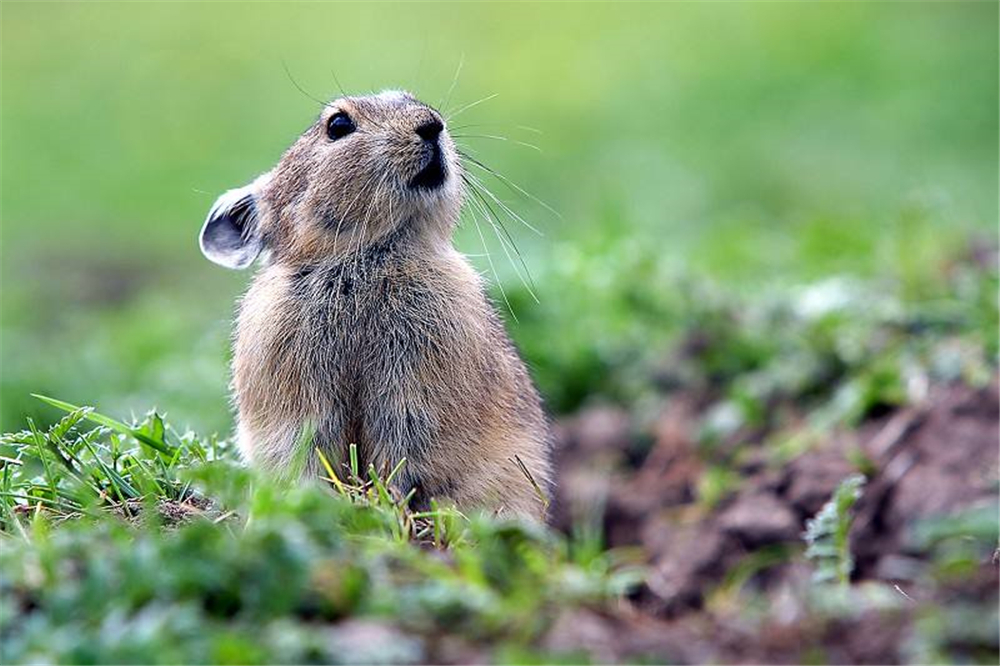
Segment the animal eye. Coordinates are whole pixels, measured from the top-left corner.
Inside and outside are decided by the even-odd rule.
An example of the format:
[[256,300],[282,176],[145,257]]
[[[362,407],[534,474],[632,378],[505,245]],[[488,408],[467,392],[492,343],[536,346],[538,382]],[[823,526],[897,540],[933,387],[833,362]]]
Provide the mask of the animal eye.
[[353,121],[347,113],[343,112],[339,112],[330,117],[327,123],[327,135],[332,141],[343,137],[355,131],[356,127]]

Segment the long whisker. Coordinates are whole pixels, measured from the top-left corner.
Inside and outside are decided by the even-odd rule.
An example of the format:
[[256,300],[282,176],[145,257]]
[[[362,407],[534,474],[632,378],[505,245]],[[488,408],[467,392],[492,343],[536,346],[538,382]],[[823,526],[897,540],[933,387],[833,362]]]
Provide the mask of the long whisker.
[[428,38],[425,33],[424,37],[419,59],[418,58],[416,69],[411,79],[413,89],[415,90],[419,89],[420,76],[426,55],[428,43]]
[[306,91],[294,78],[286,62],[282,59],[282,64],[287,77],[296,89],[311,100],[317,103],[324,108],[328,106],[328,102],[317,98]]
[[483,182],[472,174],[468,174],[475,184],[487,195],[505,212],[514,220],[521,223],[541,237],[545,235],[542,232],[525,220],[515,212],[505,203],[493,194]]
[[537,134],[538,135],[542,135],[545,133],[540,129],[523,125],[515,125],[515,128]]
[[[470,192],[473,196],[472,203],[477,204],[485,219],[491,224],[512,267],[529,293],[536,302],[540,302],[535,292],[535,285],[530,272],[516,244],[503,223],[500,217],[475,185],[474,181],[466,179],[464,174],[463,179],[469,187]],[[524,271],[523,276],[516,263],[511,255],[507,243],[513,250]]]
[[341,97],[346,97],[348,96],[337,75],[335,71],[331,67],[331,74],[335,82],[338,87]]
[[[512,218],[521,222],[541,236],[540,232],[518,215],[508,206],[497,198],[474,174],[466,171],[461,177],[475,197],[480,200],[480,207],[487,209],[482,212],[489,222],[503,245],[504,239],[493,220],[495,219],[509,244],[518,258],[524,270],[527,281],[519,272],[505,245],[504,250],[521,280],[530,291],[532,291],[527,282],[533,287],[534,281],[516,243],[499,216],[482,194],[484,192]],[[465,155],[460,150],[460,154]],[[488,213],[493,213],[491,217]]]
[[[361,226],[357,235],[357,241],[355,249],[353,250],[354,258],[352,269],[352,280],[356,280],[358,275],[359,260],[363,252],[363,245],[364,235],[367,230],[368,222],[375,206],[382,194],[383,186],[387,181],[389,172],[386,172],[378,182],[371,197]],[[358,294],[355,290],[355,302],[357,303]]]
[[522,195],[534,201],[560,219],[562,219],[562,215],[546,203],[540,199],[490,167],[486,165],[481,161],[471,156],[459,151],[460,155],[472,164],[495,177],[503,183],[509,188]]
[[383,191],[383,185],[387,182],[389,173],[385,172],[376,185],[370,200],[360,228],[361,232],[358,236],[358,241],[354,253],[354,269],[358,267],[360,257],[362,253],[363,239],[364,233],[367,229],[368,222],[377,202],[382,195]]
[[[503,251],[519,280],[536,303],[540,302],[535,292],[533,280],[524,262],[516,245],[512,245],[510,240],[505,240],[504,235],[508,233],[496,215],[495,211],[485,209],[485,201],[479,200],[478,205],[484,217],[490,224],[500,244]],[[511,253],[512,249],[523,267],[523,274]]]
[[464,64],[464,53],[462,53],[454,76],[451,84],[447,92],[445,97],[438,106],[439,109],[443,109],[446,105],[450,103],[451,96],[456,86]]
[[454,138],[471,138],[488,139],[508,142],[529,148],[541,153],[544,151],[536,145],[503,136],[498,135],[480,134],[457,134],[453,133],[450,135]]
[[493,99],[499,95],[499,93],[495,93],[465,105],[454,111],[447,114],[447,120],[450,121],[462,113],[480,104]]
[[473,155],[478,155],[478,151],[465,143],[457,141],[455,142],[458,154],[463,158],[468,158],[470,153]]
[[[358,191],[354,198],[338,221],[334,237],[339,240],[339,236],[343,222],[349,216],[353,214],[355,205],[359,202],[362,194],[366,194],[370,191],[368,187],[361,187]],[[344,278],[344,266],[342,265],[338,275],[337,285],[333,307],[334,312],[339,313],[338,306]],[[341,258],[345,263],[350,254],[350,249],[353,244],[352,240],[348,238],[347,251],[343,253]]]
[[471,128],[490,127],[495,127],[507,129],[511,128],[525,131],[540,135],[544,134],[542,130],[524,125],[512,125],[504,123],[472,123],[468,124],[451,126],[451,130],[462,130]]
[[[378,182],[368,200],[368,204],[361,225],[357,226],[356,242],[353,247],[348,253],[354,256],[351,269],[351,276],[352,282],[356,283],[358,276],[358,270],[361,256],[363,252],[364,238],[367,227],[368,220],[381,192],[381,185],[384,179],[384,175]],[[358,296],[356,289],[352,294],[355,302],[355,308],[357,308]]]
[[519,322],[512,307],[497,271],[480,225],[474,209],[470,208],[470,212],[478,234],[481,240],[482,246],[495,281],[500,291],[507,308],[515,322]]

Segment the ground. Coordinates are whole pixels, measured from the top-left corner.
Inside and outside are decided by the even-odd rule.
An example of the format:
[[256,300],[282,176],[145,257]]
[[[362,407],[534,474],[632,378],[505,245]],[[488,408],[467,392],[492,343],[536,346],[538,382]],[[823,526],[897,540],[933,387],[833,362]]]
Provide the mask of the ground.
[[[584,612],[559,621],[548,640],[555,646],[589,646],[601,661],[621,661],[647,654],[685,663],[731,662],[804,663],[820,654],[826,663],[896,663],[932,656],[907,642],[929,614],[960,605],[986,614],[978,638],[946,647],[971,660],[995,650],[998,568],[989,551],[979,550],[968,579],[958,584],[936,578],[929,545],[935,537],[912,531],[923,519],[979,514],[980,520],[995,521],[998,477],[998,399],[996,384],[979,390],[959,385],[933,387],[924,404],[898,410],[874,420],[855,431],[838,432],[787,465],[775,466],[752,458],[740,466],[734,492],[708,511],[696,506],[697,486],[703,464],[697,452],[695,399],[682,395],[671,398],[653,425],[653,446],[641,459],[629,453],[636,440],[628,415],[614,408],[592,408],[562,424],[560,507],[557,524],[569,529],[568,508],[582,498],[605,506],[603,525],[611,546],[640,546],[651,565],[649,577],[622,608],[606,615]],[[851,600],[851,613],[826,615],[809,604],[810,571],[797,557],[806,520],[817,513],[843,479],[858,469],[860,459],[870,474],[851,531],[856,568],[852,577],[856,590],[873,581],[885,585],[886,605],[867,608],[864,599]],[[748,603],[764,604],[759,615],[748,617],[739,606]]]
[[[46,3],[2,2],[2,230],[0,280],[0,661],[7,663],[823,662],[998,663],[997,635],[998,133],[998,3],[246,3],[236,11],[227,3]],[[340,88],[349,94],[404,87],[442,111],[458,144],[500,175],[466,164],[540,234],[502,213],[494,237],[465,211],[454,242],[481,273],[543,396],[555,426],[559,482],[548,529],[456,514],[445,505],[415,516],[392,488],[392,470],[360,470],[335,459],[319,484],[286,484],[243,468],[234,451],[227,384],[232,311],[250,276],[208,263],[197,249],[197,233],[215,197],[267,170]]]
[[[6,661],[105,662],[109,661],[442,663],[563,661],[705,663],[897,663],[994,662],[998,653],[998,381],[991,300],[976,297],[996,289],[995,252],[985,260],[947,267],[934,308],[904,303],[890,293],[822,284],[764,301],[731,295],[692,303],[681,318],[687,324],[627,402],[599,395],[554,422],[557,484],[547,529],[487,516],[462,516],[443,505],[415,515],[391,484],[397,470],[359,470],[352,461],[324,461],[325,481],[294,485],[259,477],[237,463],[229,441],[176,432],[154,412],[132,425],[46,397],[41,402],[70,412],[63,420],[4,436],[1,635]],[[947,303],[958,295],[987,309],[955,318]]]

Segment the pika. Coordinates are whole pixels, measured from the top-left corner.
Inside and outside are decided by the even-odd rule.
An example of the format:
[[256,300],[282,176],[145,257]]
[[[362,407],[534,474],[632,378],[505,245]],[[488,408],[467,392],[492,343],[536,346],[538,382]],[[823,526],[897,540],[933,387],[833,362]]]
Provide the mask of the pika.
[[373,95],[341,98],[329,103],[272,168],[246,186],[223,193],[211,208],[200,234],[200,246],[208,260],[238,270],[258,261],[259,267],[239,305],[233,346],[232,385],[240,452],[251,464],[281,474],[318,474],[322,469],[312,447],[341,462],[354,442],[362,465],[386,470],[407,459],[393,483],[405,495],[414,490],[413,506],[426,507],[431,497],[453,502],[461,509],[477,508],[544,520],[544,496],[551,484],[550,429],[538,392],[485,291],[482,278],[451,242],[465,196],[459,154],[440,113],[407,92],[388,91]]

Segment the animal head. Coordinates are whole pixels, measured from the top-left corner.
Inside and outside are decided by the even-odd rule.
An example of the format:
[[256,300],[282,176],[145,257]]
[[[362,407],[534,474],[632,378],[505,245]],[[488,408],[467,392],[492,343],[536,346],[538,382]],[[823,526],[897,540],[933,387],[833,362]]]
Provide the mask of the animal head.
[[457,221],[463,197],[461,167],[454,144],[439,113],[406,92],[389,91],[369,96],[340,98],[326,105],[316,121],[303,132],[274,168],[245,186],[225,192],[216,200],[202,228],[200,242],[203,253],[212,261],[230,268],[246,268],[265,250],[275,261],[313,261],[362,249],[404,225],[412,225],[420,233],[446,239]]

